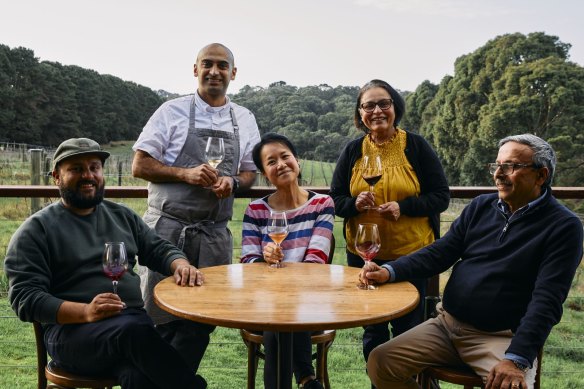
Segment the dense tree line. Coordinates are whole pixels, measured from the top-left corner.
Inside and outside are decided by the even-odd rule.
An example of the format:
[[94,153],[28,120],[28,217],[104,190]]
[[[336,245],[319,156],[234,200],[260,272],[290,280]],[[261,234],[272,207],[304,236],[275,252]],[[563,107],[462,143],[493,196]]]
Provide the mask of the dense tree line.
[[[584,134],[581,130],[584,119],[584,68],[568,60],[570,45],[543,33],[522,34],[516,33],[497,37],[471,53],[456,59],[454,75],[445,76],[438,86],[426,80],[412,92],[402,92],[407,106],[401,127],[422,134],[433,146],[442,160],[451,185],[479,185],[492,183],[485,167],[486,163],[494,161],[497,153],[497,140],[507,135],[527,132],[536,134],[549,141],[557,149],[559,161],[555,185],[584,186]],[[37,61],[32,51],[22,48],[12,49],[0,46],[0,140],[53,145],[70,136],[90,136],[101,142],[136,139],[147,119],[169,94],[164,95],[130,82],[77,67]],[[297,87],[278,81],[266,88],[246,86],[230,98],[254,112],[262,133],[273,131],[287,135],[295,143],[302,158],[325,161],[335,161],[344,145],[359,134],[353,124],[353,114],[359,86],[320,86]],[[386,80],[399,86],[398,75]]]
[[254,112],[261,132],[277,132],[288,136],[297,148],[299,153],[302,158],[324,161],[336,161],[341,149],[347,141],[355,137],[357,133],[353,123],[353,113],[355,105],[355,101],[359,88],[339,86],[334,88],[324,84],[318,86],[296,87],[288,85],[281,81],[272,84],[267,88],[245,86],[236,95],[232,96],[233,100]]
[[74,66],[64,66],[59,63],[37,60],[33,51],[22,47],[11,49],[5,45],[0,45],[0,140],[55,146],[68,137],[84,136],[93,138],[102,143],[118,140],[135,139],[150,116],[163,101],[155,92],[148,88],[108,75],[101,75],[94,71]]
[[431,142],[442,160],[451,184],[460,185],[490,184],[492,180],[486,171],[485,164],[494,161],[497,153],[497,140],[508,135],[524,133],[533,133],[549,141],[558,153],[558,164],[555,185],[574,186],[584,186],[584,107],[584,68],[568,60],[568,52],[571,46],[543,33],[533,33],[526,35],[516,33],[497,37],[475,51],[456,60],[454,76],[446,76],[438,86],[425,82],[406,98],[408,109],[403,125],[420,133]]

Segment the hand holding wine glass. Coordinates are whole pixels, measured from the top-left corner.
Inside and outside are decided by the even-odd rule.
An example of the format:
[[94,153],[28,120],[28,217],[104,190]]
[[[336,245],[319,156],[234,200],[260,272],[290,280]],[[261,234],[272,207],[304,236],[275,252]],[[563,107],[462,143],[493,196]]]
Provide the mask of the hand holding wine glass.
[[119,279],[121,278],[126,271],[128,266],[128,260],[124,242],[106,242],[103,257],[103,268],[105,273],[112,281],[113,289],[113,293],[117,295],[117,287]]
[[[369,223],[362,223],[364,224],[359,224],[357,234],[356,233],[355,246],[356,250],[363,260],[367,263],[374,259],[379,251],[381,245],[379,232],[377,224]],[[371,290],[376,288],[376,286],[365,283],[358,284],[359,289]]]
[[[280,244],[284,241],[288,234],[289,230],[285,211],[271,211],[270,216],[268,220],[267,231],[268,235],[276,244],[279,249],[281,249]],[[285,266],[281,262],[277,262],[277,263],[270,265],[271,267],[280,268]]]
[[[369,186],[369,191],[374,195],[374,187],[377,182],[381,179],[382,175],[382,168],[381,159],[379,155],[363,155],[363,163],[362,178],[366,181]],[[365,206],[364,209],[376,209],[376,206]]]

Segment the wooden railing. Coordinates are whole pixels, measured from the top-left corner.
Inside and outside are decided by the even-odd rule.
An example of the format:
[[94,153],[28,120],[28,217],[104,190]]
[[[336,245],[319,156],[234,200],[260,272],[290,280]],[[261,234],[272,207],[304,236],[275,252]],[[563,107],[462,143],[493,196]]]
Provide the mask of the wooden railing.
[[[36,186],[26,185],[0,185],[0,197],[22,197],[39,198],[43,197],[52,198],[59,197],[58,187],[51,185],[40,185]],[[106,197],[111,198],[147,198],[147,187],[143,186],[110,186],[106,188]],[[467,187],[457,186],[450,187],[451,198],[470,199],[482,194],[496,192],[496,188],[488,186]],[[552,190],[555,197],[559,199],[584,199],[584,187],[553,187]],[[235,196],[239,198],[260,198],[274,191],[272,187],[255,186],[248,190],[239,192]],[[319,193],[328,193],[329,187],[304,187]]]

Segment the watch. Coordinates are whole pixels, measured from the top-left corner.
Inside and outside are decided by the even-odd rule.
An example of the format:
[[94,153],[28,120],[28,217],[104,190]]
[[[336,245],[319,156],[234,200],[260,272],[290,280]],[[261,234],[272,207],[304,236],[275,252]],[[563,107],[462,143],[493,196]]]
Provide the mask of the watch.
[[235,176],[231,176],[231,177],[233,180],[232,193],[234,193],[239,189],[240,183],[239,179]]
[[530,368],[530,367],[519,362],[514,360],[511,360],[515,366],[517,368],[523,372],[524,373],[526,373]]

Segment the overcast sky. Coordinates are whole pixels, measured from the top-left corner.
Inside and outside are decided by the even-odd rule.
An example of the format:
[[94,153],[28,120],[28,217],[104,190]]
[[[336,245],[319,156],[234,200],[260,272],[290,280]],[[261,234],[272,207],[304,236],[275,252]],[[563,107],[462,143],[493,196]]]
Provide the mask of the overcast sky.
[[197,86],[191,69],[198,50],[210,42],[222,42],[233,51],[238,69],[236,80],[231,83],[229,92],[234,93],[246,85],[267,87],[271,82],[282,81],[295,86],[327,84],[332,85],[360,86],[372,78],[382,78],[401,90],[413,90],[425,79],[438,84],[444,76],[453,73],[455,58],[475,50],[499,35],[518,32],[525,33],[542,31],[572,45],[570,60],[584,66],[584,1],[570,0],[266,0],[0,0],[0,43],[13,47],[22,46],[31,49],[39,59],[84,67],[150,87],[180,94],[192,93]]

